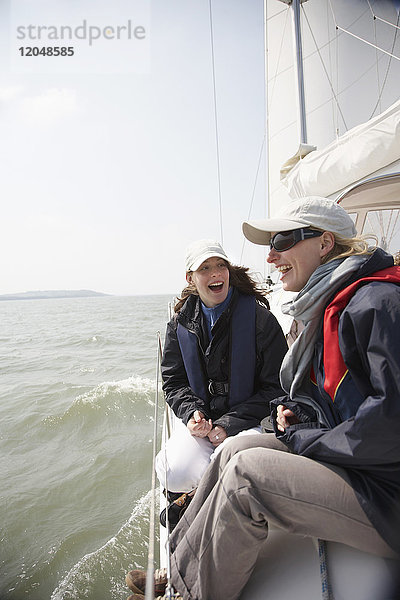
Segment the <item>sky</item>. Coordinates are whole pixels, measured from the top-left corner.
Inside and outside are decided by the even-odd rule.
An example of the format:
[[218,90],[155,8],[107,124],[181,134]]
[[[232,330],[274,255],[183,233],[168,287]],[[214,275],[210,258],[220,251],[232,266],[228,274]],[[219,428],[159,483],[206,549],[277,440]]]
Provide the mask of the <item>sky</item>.
[[[0,185],[1,221],[0,250],[0,294],[39,290],[88,289],[116,295],[178,294],[185,285],[184,255],[186,247],[197,238],[219,239],[233,263],[248,266],[263,276],[269,273],[265,263],[266,249],[245,241],[241,229],[242,221],[267,217],[267,186],[273,215],[287,198],[279,177],[280,166],[297,151],[299,141],[290,14],[285,2],[268,2],[268,90],[270,150],[265,149],[266,116],[264,49],[264,0],[0,0]],[[365,0],[311,1],[304,3],[302,25],[305,66],[308,142],[321,149],[348,130],[389,107],[398,97],[400,63],[385,53],[378,53],[371,43],[399,53],[399,39],[394,46],[396,29],[373,17],[371,4]],[[378,0],[371,3],[378,14],[396,23],[399,0]],[[65,47],[72,56],[28,56],[30,48],[41,49]],[[335,28],[335,21],[371,42],[367,45]],[[212,45],[214,50],[215,95],[212,64]],[[270,167],[270,179],[266,177],[267,157]]]
[[[186,245],[199,238],[221,239],[231,260],[262,271],[265,251],[246,242],[243,257],[241,223],[248,218],[252,202],[251,218],[264,218],[266,213],[264,134],[265,122],[263,1],[221,0],[212,3],[222,214],[222,237],[221,232],[217,169],[209,6],[207,0],[119,0],[112,2],[101,0],[2,0],[0,7],[0,182],[1,188],[0,295],[34,290],[87,289],[119,295],[154,294],[175,294],[185,286],[184,257]],[[22,56],[20,47],[73,46],[74,56]],[[60,40],[62,25],[65,31],[81,26],[72,40]],[[131,32],[139,26],[137,39]],[[132,37],[127,40],[129,23]]]

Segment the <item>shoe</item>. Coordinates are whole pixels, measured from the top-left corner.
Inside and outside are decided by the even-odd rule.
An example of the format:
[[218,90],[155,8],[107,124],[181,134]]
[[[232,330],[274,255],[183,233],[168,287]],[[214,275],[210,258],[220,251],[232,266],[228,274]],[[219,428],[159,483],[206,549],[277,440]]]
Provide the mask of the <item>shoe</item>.
[[164,489],[163,492],[164,495],[170,503],[174,501],[184,494],[184,492],[172,492]]
[[[146,571],[138,570],[131,570],[126,576],[126,585],[137,595],[145,596],[146,580]],[[166,568],[154,570],[154,594],[157,596],[163,595],[165,591],[167,583],[167,572]],[[138,598],[134,598],[134,600],[139,600]]]
[[[126,599],[128,600],[144,600],[144,595],[134,593],[136,594],[131,595]],[[176,593],[172,596],[173,600],[183,600],[182,596]],[[166,600],[166,596],[165,595],[163,596],[159,596],[154,600]]]
[[[181,495],[169,503],[168,508],[168,516],[169,528],[171,532],[175,528],[183,514],[188,507],[195,493],[195,489],[190,492],[181,494]],[[166,527],[166,509],[162,509],[164,510],[160,513],[160,522],[163,527]]]

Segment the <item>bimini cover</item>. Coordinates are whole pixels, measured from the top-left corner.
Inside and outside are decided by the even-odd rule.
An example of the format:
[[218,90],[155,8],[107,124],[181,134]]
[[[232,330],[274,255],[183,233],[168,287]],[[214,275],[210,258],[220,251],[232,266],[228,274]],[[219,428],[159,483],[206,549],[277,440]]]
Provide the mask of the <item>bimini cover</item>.
[[400,99],[384,112],[371,120],[352,129],[322,150],[311,152],[294,167],[282,181],[290,196],[294,198],[310,195],[329,196],[357,181],[400,159]]

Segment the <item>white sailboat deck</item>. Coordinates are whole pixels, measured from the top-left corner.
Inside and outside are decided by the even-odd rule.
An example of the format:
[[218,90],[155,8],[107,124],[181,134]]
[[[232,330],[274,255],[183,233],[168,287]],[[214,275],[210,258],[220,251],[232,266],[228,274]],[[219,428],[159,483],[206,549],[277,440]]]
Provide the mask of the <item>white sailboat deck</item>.
[[[317,541],[312,539],[287,534],[279,530],[272,530],[263,549],[248,585],[239,600],[319,600],[323,599]],[[399,565],[397,561],[376,557],[341,544],[330,542],[327,546],[327,564],[332,594],[331,598],[335,600],[398,600],[398,590]]]

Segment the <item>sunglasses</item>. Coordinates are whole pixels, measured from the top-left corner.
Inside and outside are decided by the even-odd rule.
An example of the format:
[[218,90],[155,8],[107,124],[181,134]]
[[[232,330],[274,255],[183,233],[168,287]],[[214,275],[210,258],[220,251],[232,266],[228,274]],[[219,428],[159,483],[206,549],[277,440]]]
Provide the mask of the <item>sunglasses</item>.
[[277,233],[271,238],[270,245],[275,251],[280,252],[286,251],[296,245],[300,241],[305,239],[317,237],[321,236],[323,232],[314,230],[307,228],[303,228],[299,229],[291,230]]

